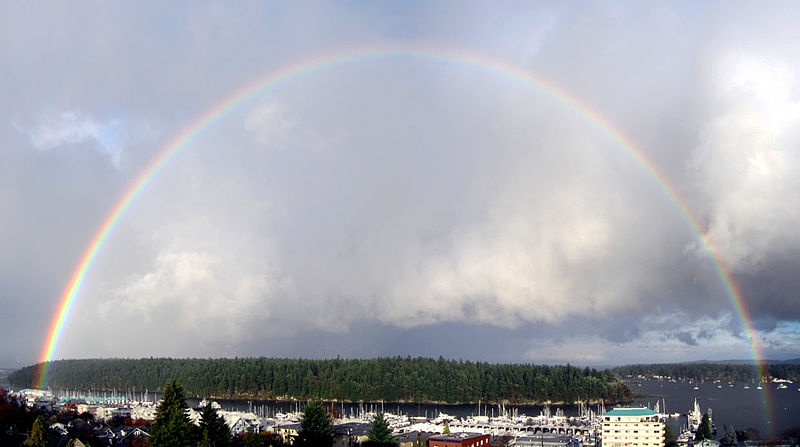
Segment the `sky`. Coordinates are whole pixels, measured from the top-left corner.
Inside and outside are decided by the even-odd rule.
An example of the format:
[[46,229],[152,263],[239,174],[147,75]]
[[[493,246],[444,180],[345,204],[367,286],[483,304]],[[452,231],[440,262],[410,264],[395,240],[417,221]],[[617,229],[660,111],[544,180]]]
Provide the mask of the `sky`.
[[[754,341],[767,359],[800,358],[800,51],[797,2],[313,2],[84,2],[47,4],[0,2],[0,367],[17,367],[38,361],[64,290],[94,235],[134,181],[171,142],[225,100],[283,70],[337,54],[389,47],[400,50],[303,71],[249,97],[201,132],[147,184],[111,232],[90,269],[65,323],[53,358],[262,356],[302,358],[424,356],[497,362],[597,365],[752,358]],[[753,331],[748,330],[714,267],[721,263],[741,291]],[[635,156],[649,160],[662,178],[645,169]],[[612,137],[612,128],[632,146]]]

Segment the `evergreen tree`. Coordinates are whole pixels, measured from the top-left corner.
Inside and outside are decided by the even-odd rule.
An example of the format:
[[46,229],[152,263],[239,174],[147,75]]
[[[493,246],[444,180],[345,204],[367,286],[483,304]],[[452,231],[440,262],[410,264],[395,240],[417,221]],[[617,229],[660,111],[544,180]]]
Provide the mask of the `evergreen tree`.
[[701,441],[705,439],[713,440],[713,435],[711,429],[710,418],[707,412],[703,414],[702,419],[695,436],[695,441]]
[[226,447],[231,444],[232,438],[230,429],[223,419],[218,413],[216,409],[209,404],[202,410],[199,427],[204,447]]
[[150,444],[154,447],[191,447],[195,445],[195,428],[189,419],[187,412],[188,408],[186,403],[183,388],[174,380],[167,383],[164,390],[162,399],[159,403],[151,430]]
[[300,428],[296,445],[319,447],[330,447],[333,443],[333,430],[331,418],[327,413],[320,403],[312,402],[305,407],[304,414],[300,423]]
[[726,436],[723,442],[729,446],[734,446],[738,445],[738,439],[734,428],[732,424],[727,426],[726,435]]
[[665,447],[677,447],[677,439],[675,435],[673,430],[670,425],[665,423],[664,426],[664,443]]
[[243,447],[262,447],[264,444],[262,437],[254,430],[248,430],[245,434],[243,438]]
[[28,444],[33,447],[46,447],[48,443],[48,429],[44,417],[40,415],[35,420],[33,424],[31,432],[29,436]]
[[443,434],[450,434],[451,432],[449,426],[449,422],[447,421],[445,421],[443,429]]
[[382,413],[378,412],[373,418],[370,429],[368,433],[368,437],[372,445],[377,446],[397,446],[399,443],[392,437],[392,433]]

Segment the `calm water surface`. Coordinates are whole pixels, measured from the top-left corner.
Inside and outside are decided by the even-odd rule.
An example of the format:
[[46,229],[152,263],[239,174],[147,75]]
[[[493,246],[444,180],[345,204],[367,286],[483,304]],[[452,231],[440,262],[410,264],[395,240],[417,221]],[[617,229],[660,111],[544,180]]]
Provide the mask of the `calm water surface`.
[[[684,414],[691,409],[696,397],[702,412],[709,408],[713,409],[713,419],[718,431],[717,437],[724,436],[724,426],[731,424],[738,430],[749,428],[756,428],[763,437],[780,435],[789,428],[800,426],[800,384],[787,384],[787,389],[778,389],[775,383],[764,384],[762,390],[758,390],[754,384],[736,383],[730,384],[726,382],[718,383],[709,382],[698,383],[647,380],[639,382],[628,383],[631,390],[636,393],[646,394],[650,397],[638,398],[635,402],[654,405],[657,399],[662,399],[661,408],[666,402],[666,413],[678,412]],[[676,428],[686,424],[686,417],[672,419],[669,424]],[[744,389],[746,384],[750,389]],[[695,385],[700,389],[694,390]]]

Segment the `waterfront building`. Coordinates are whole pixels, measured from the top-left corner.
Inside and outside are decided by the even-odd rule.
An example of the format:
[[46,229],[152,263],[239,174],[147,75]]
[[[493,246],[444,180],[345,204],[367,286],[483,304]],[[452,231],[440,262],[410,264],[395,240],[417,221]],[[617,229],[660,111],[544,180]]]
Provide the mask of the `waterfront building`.
[[648,408],[643,407],[633,408],[624,408],[620,407],[607,412],[602,417],[602,425],[601,438],[603,447],[664,447],[664,424],[660,422],[658,413]]
[[428,439],[428,447],[490,447],[491,443],[489,434],[465,433],[454,433],[444,435],[434,436]]
[[437,433],[420,431],[414,431],[405,433],[397,434],[393,436],[394,440],[398,442],[398,447],[427,447],[429,438],[436,435]]
[[566,435],[554,434],[549,434],[546,436],[543,434],[536,436],[521,436],[516,439],[516,446],[521,447],[570,447],[573,443],[573,437]]
[[349,447],[355,445],[361,445],[368,440],[368,434],[372,425],[364,422],[345,422],[333,425],[334,433],[334,440],[333,447]]

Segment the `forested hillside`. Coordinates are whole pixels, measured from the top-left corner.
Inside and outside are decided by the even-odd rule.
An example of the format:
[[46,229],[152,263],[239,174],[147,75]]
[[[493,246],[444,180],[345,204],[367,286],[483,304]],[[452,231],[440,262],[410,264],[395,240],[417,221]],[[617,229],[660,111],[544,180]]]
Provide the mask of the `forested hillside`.
[[[495,364],[438,359],[397,357],[366,360],[314,360],[259,358],[213,359],[173,359],[165,358],[60,360],[51,363],[47,386],[55,389],[158,390],[170,379],[177,379],[191,396],[250,397],[285,399],[368,400],[464,403],[481,401],[486,402],[571,402],[582,400],[617,402],[630,400],[630,389],[609,372],[565,366],[542,366],[526,364]],[[9,377],[9,382],[17,386],[33,386],[40,364],[19,369]]]
[[666,364],[632,365],[615,368],[613,372],[622,377],[639,375],[648,377],[659,376],[667,376],[678,379],[741,381],[753,382],[757,380],[766,381],[772,378],[788,379],[794,381],[800,380],[800,365],[784,363],[764,365],[763,371],[766,377],[759,378],[755,365],[751,364],[688,363],[680,364]]

